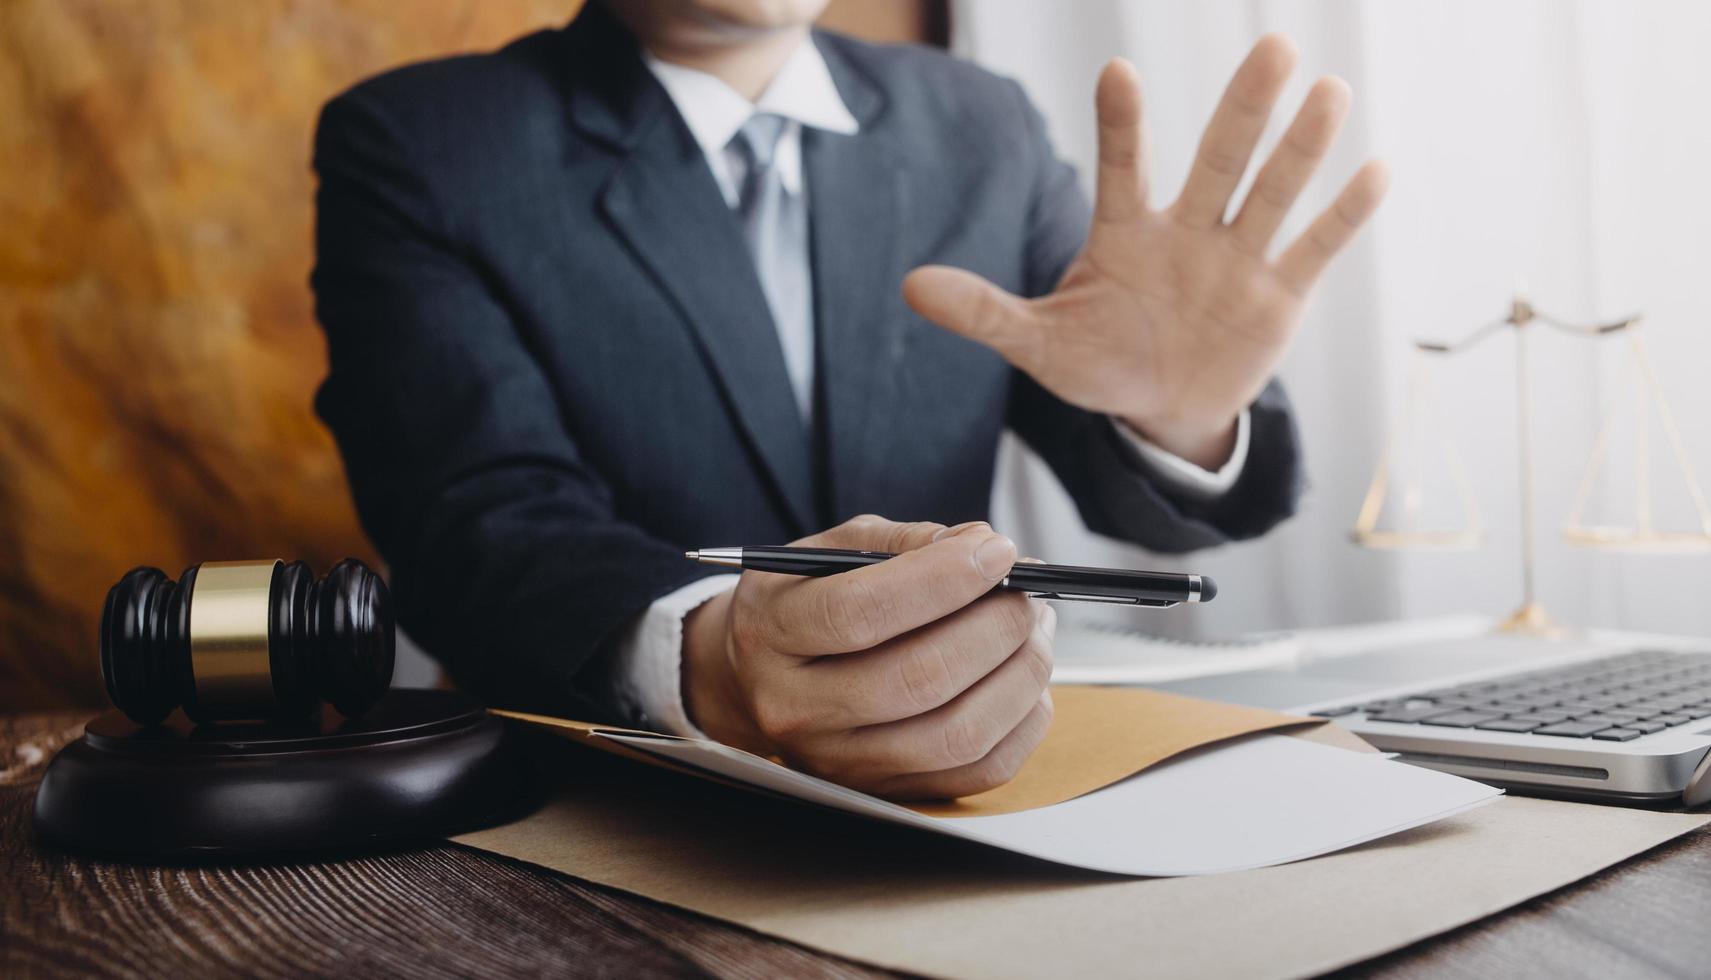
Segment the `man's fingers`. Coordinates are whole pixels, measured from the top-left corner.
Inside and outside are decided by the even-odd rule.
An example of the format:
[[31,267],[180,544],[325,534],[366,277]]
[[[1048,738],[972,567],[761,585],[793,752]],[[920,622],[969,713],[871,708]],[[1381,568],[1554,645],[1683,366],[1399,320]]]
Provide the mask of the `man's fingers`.
[[1278,275],[1291,290],[1303,296],[1310,290],[1332,258],[1348,243],[1381,202],[1389,183],[1388,170],[1380,161],[1369,161],[1351,179],[1336,199],[1280,257],[1277,264]]
[[1026,371],[1038,362],[1038,352],[1042,340],[1041,327],[1033,318],[1026,301],[1009,293],[971,272],[944,266],[927,266],[914,269],[903,281],[903,297],[917,313],[944,328],[993,348],[1012,364]]
[[974,528],[983,527],[990,529],[990,525],[985,521],[976,520],[965,522],[949,527],[944,527],[933,534],[931,540],[936,541],[944,537],[962,533]]
[[871,790],[878,795],[894,799],[951,799],[977,794],[1006,783],[1018,773],[1027,759],[1038,747],[1048,733],[1052,718],[1052,702],[1048,691],[1041,694],[1027,715],[983,758],[972,764],[938,772],[906,775],[883,781]]
[[1138,217],[1146,208],[1148,165],[1147,139],[1142,110],[1142,96],[1138,74],[1130,62],[1114,58],[1102,71],[1096,90],[1096,114],[1098,129],[1098,164],[1094,212],[1096,221],[1127,221]]
[[[839,525],[793,542],[791,546],[829,548],[899,553],[916,549],[932,542],[949,530],[944,525],[934,522],[896,522],[873,514],[863,514],[852,518]],[[958,526],[965,529],[980,521]]]
[[999,665],[976,677],[970,686],[931,711],[903,716],[902,720],[860,728],[847,734],[834,753],[854,771],[934,772],[956,768],[982,760],[1027,714],[1049,682],[1052,669],[1052,648],[1044,627],[1044,606],[1028,610],[1032,631]]
[[838,690],[837,705],[824,705],[814,726],[820,731],[840,731],[880,726],[933,712],[960,697],[1005,663],[1032,633],[1041,629],[1037,607],[1018,592],[1005,592],[981,598],[961,610],[876,648],[844,656],[819,659],[790,674],[789,681],[805,702],[815,691]]
[[[838,575],[798,580],[774,591],[762,614],[765,645],[776,651],[803,656],[816,656],[869,649],[887,640],[945,617],[992,590],[1009,572],[1017,556],[1013,542],[982,525],[932,541],[927,527],[905,535],[925,535],[931,543],[903,550],[895,558]],[[879,538],[856,537],[844,546],[865,550],[880,550],[862,544]]]
[[1296,47],[1282,34],[1268,34],[1257,43],[1232,78],[1205,131],[1181,197],[1175,208],[1180,221],[1205,228],[1221,222],[1275,103],[1296,61]]
[[1349,86],[1340,78],[1326,77],[1316,82],[1282,139],[1260,171],[1232,225],[1232,232],[1241,248],[1251,254],[1263,254],[1296,199],[1323,159],[1347,116],[1352,96]]

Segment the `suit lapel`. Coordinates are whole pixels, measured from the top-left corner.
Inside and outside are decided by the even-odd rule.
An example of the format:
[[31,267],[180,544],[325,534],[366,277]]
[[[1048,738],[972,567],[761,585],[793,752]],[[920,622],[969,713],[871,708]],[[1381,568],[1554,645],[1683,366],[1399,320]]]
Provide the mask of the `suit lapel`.
[[896,428],[886,416],[895,406],[893,395],[903,351],[903,335],[910,318],[899,294],[905,259],[902,236],[908,186],[900,161],[878,121],[884,104],[877,87],[846,60],[834,43],[819,45],[841,95],[862,127],[853,137],[813,130],[804,134],[819,356],[817,374],[825,484],[836,521],[867,507],[889,464],[887,438]]
[[[607,219],[647,266],[695,334],[716,380],[800,531],[813,526],[813,499],[808,436],[794,399],[776,330],[743,238],[697,148],[693,156],[640,153],[632,157],[608,187],[602,202]],[[657,132],[669,135],[673,127],[659,126]]]
[[668,98],[632,51],[626,63],[606,64],[605,98],[597,97],[591,78],[573,88],[572,116],[584,130],[626,150],[599,200],[603,216],[647,268],[694,335],[721,393],[768,477],[791,524],[804,533],[815,525],[809,440],[792,394],[776,330],[739,226],[720,193],[701,152],[669,106]]

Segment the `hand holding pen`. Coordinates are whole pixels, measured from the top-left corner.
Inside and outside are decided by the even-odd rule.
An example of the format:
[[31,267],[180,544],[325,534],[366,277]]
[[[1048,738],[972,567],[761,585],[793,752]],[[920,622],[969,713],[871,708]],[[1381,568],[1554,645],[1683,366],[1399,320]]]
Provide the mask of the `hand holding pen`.
[[786,574],[742,575],[736,587],[698,607],[685,621],[683,646],[684,701],[692,721],[714,738],[759,753],[780,755],[798,768],[859,789],[896,798],[960,796],[1005,782],[1044,736],[1051,715],[1049,684],[1056,613],[1049,605],[1027,601],[1028,595],[1156,606],[1211,599],[1216,587],[1202,576],[1018,563],[1015,545],[980,521],[951,528],[931,523],[904,524],[863,516],[784,548],[703,549],[697,560]]
[[932,523],[902,524],[865,516],[792,543],[798,547],[880,552],[896,556],[824,577],[744,573],[735,586],[696,608],[683,623],[683,700],[691,721],[713,738],[749,750],[782,757],[797,768],[864,791],[894,798],[931,798],[974,794],[1007,781],[1045,735],[1051,716],[1049,684],[1056,614],[1052,607],[1000,586],[1018,560],[1014,544],[982,522],[948,528]]

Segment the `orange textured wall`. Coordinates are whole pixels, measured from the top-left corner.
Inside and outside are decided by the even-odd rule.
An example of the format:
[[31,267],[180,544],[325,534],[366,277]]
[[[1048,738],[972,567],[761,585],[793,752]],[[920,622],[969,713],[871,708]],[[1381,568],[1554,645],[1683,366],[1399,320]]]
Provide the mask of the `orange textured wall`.
[[401,3],[390,0],[155,0],[6,0],[0,8],[0,395],[0,708],[100,701],[93,632],[104,590],[128,567],[146,561],[176,572],[201,559],[300,555],[321,569],[345,554],[371,554],[354,520],[337,455],[309,405],[325,361],[309,293],[312,176],[307,165],[313,122],[323,100],[364,75],[407,59],[493,45],[532,27],[566,20],[573,5],[559,0],[477,0]]
[[[108,586],[132,564],[158,564],[175,575],[193,561],[255,557],[305,558],[321,571],[344,554],[373,557],[353,517],[338,457],[309,404],[325,364],[306,279],[311,264],[312,176],[307,165],[315,115],[326,98],[363,76],[407,60],[488,46],[573,16],[577,0],[5,0],[0,3],[0,421],[0,709],[101,702],[94,637],[100,602]],[[831,12],[841,26],[894,38],[943,26],[912,0],[845,0]]]

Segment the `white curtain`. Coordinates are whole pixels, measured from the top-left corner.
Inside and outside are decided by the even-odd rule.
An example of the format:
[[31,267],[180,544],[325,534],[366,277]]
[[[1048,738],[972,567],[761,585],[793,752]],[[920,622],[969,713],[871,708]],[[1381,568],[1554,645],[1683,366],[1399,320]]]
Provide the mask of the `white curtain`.
[[[953,11],[956,52],[1021,82],[1048,119],[1059,151],[1086,175],[1094,152],[1092,85],[1104,60],[1121,54],[1137,64],[1143,79],[1158,204],[1174,196],[1222,87],[1254,39],[1274,29],[1294,36],[1302,61],[1259,153],[1268,151],[1314,77],[1332,72],[1349,80],[1357,97],[1344,135],[1283,233],[1292,236],[1367,156],[1384,157],[1393,169],[1393,190],[1376,221],[1325,278],[1282,370],[1303,429],[1310,485],[1299,516],[1263,540],[1180,558],[1156,558],[1087,534],[1050,474],[1013,441],[1006,445],[995,502],[997,518],[1029,552],[1062,563],[1168,565],[1215,574],[1224,592],[1206,608],[1144,615],[1141,625],[1165,634],[1201,636],[1470,611],[1504,615],[1520,599],[1513,343],[1507,335],[1427,372],[1438,396],[1425,405],[1426,422],[1458,444],[1488,529],[1483,549],[1457,552],[1374,552],[1353,545],[1348,535],[1386,433],[1403,409],[1410,337],[1457,337],[1504,314],[1520,282],[1540,308],[1582,322],[1646,313],[1646,338],[1699,477],[1711,480],[1711,247],[1711,58],[1711,5],[1700,2],[1247,0],[1077,0],[962,0]],[[1572,547],[1559,535],[1603,413],[1632,402],[1620,340],[1586,341],[1530,330],[1540,597],[1552,614],[1572,623],[1679,633],[1711,633],[1711,556],[1618,554]],[[1649,459],[1658,525],[1694,529],[1695,512],[1654,425]],[[1598,481],[1593,519],[1624,521],[1623,464]],[[1137,613],[1080,608],[1071,614],[1136,622]]]

